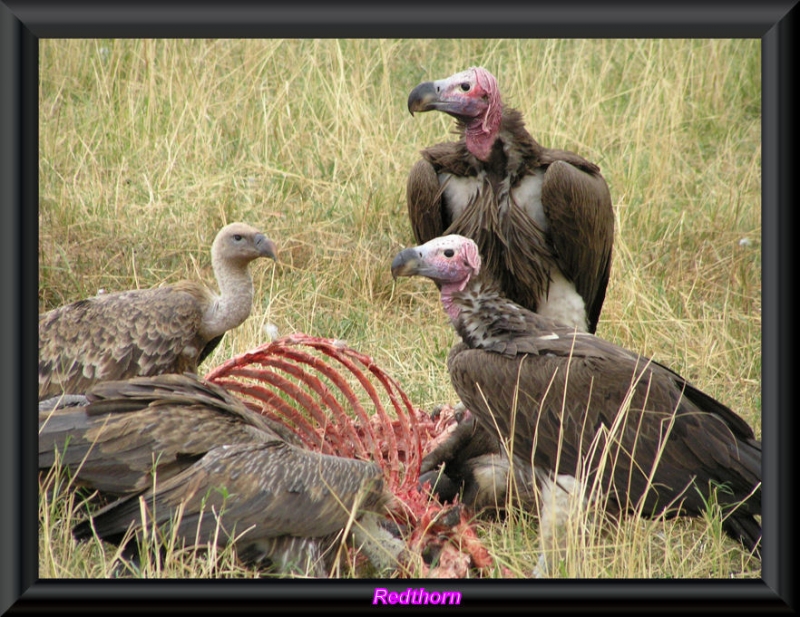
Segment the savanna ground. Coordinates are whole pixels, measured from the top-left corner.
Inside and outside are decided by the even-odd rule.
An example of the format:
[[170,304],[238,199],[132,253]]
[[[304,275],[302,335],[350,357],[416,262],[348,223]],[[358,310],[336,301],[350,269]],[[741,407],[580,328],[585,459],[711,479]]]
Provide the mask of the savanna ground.
[[[406,109],[407,94],[420,81],[442,78],[472,65],[484,65],[497,76],[506,103],[522,110],[531,133],[544,145],[576,151],[599,165],[611,189],[617,220],[613,270],[597,335],[660,360],[738,412],[760,433],[761,375],[760,41],[750,40],[44,40],[40,42],[39,311],[105,291],[150,287],[196,276],[214,284],[208,249],[218,228],[237,219],[259,227],[278,244],[280,263],[258,261],[253,268],[257,294],[251,319],[227,336],[199,373],[267,340],[263,326],[272,322],[281,334],[297,332],[341,339],[370,356],[402,385],[414,404],[425,410],[456,401],[444,363],[454,338],[431,283],[420,279],[393,281],[388,267],[397,250],[414,243],[404,204],[406,175],[422,147],[451,138],[453,120],[437,112],[411,116]],[[565,577],[680,578],[760,577],[760,565],[723,534],[714,509],[707,518],[691,521],[628,521],[576,542],[577,558],[556,575]],[[68,490],[60,490],[52,501],[43,492],[40,507],[40,577],[106,577],[115,551],[98,543],[75,544],[68,527],[84,511]],[[480,534],[498,564],[517,576],[529,576],[538,554],[537,523],[529,513],[513,511],[504,523],[479,523]],[[198,559],[180,554],[145,575],[172,577],[256,577],[225,551]]]

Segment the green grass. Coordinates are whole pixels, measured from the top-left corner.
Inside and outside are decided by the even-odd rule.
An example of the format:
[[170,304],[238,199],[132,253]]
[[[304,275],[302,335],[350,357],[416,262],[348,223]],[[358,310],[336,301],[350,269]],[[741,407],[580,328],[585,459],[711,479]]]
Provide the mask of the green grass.
[[[450,138],[454,122],[444,114],[408,114],[407,93],[422,80],[440,78],[477,63],[496,74],[507,103],[522,110],[532,135],[547,146],[574,150],[599,164],[610,186],[618,222],[614,261],[598,335],[667,364],[747,418],[760,436],[761,365],[760,44],[753,40],[51,40],[40,41],[40,110],[39,311],[106,290],[150,287],[188,277],[212,281],[209,248],[217,229],[237,219],[259,227],[278,244],[280,262],[255,262],[256,301],[251,319],[228,335],[200,372],[266,340],[261,326],[273,322],[282,334],[297,332],[345,339],[396,378],[419,408],[456,401],[444,363],[454,339],[432,284],[419,279],[393,282],[388,267],[395,252],[414,242],[405,207],[405,177],[422,147]],[[576,541],[582,557],[563,577],[760,577],[760,565],[718,532],[718,517],[705,521],[629,521]],[[62,490],[55,501],[43,498],[40,514],[40,575],[108,577],[110,548],[71,542],[67,525],[81,508]],[[515,511],[506,523],[480,523],[480,533],[496,560],[515,574],[528,575],[537,558],[537,525],[529,513]],[[224,557],[216,562],[182,556],[179,567],[161,576],[255,576]]]

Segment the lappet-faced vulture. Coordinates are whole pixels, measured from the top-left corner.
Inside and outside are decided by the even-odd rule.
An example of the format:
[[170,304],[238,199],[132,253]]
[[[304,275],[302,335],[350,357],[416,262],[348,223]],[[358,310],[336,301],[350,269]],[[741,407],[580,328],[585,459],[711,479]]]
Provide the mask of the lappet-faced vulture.
[[122,497],[99,510],[72,529],[78,540],[96,536],[113,543],[126,542],[125,553],[136,560],[136,542],[125,538],[131,526],[137,536],[155,523],[167,534],[170,530],[187,546],[235,544],[239,558],[247,562],[270,565],[280,573],[296,572],[327,577],[339,544],[349,536],[382,573],[396,567],[405,546],[379,524],[393,496],[384,486],[384,475],[377,463],[320,454],[287,442],[294,435],[283,426],[251,410],[225,390],[189,375],[163,375],[99,384],[88,392],[86,405],[40,413],[40,470],[54,464],[54,454],[74,475],[75,483]]
[[167,373],[196,372],[198,366],[220,341],[225,332],[240,325],[251,313],[254,289],[249,267],[250,262],[261,257],[276,257],[275,244],[257,229],[243,223],[233,223],[226,226],[217,234],[211,249],[213,270],[220,290],[219,295],[197,281],[181,281],[169,286],[104,294],[59,307],[39,316],[39,400],[64,394],[82,394],[96,382]]
[[595,332],[609,279],[614,229],[614,216],[608,187],[597,166],[573,152],[542,147],[527,131],[520,111],[504,106],[495,77],[482,67],[474,67],[441,80],[418,84],[407,98],[410,113],[437,110],[455,117],[461,140],[427,147],[410,172],[407,184],[407,205],[414,234],[418,244],[446,234],[459,234],[475,240],[484,259],[484,268],[498,283],[503,294],[517,304],[582,331]]
[[761,445],[750,426],[737,414],[665,366],[588,333],[583,333],[533,312],[505,298],[493,280],[482,276],[479,249],[471,239],[451,234],[400,252],[392,263],[393,276],[425,276],[438,284],[444,309],[461,339],[449,353],[448,367],[454,389],[485,431],[497,435],[508,445],[516,464],[532,466],[543,494],[542,531],[559,526],[558,493],[587,496],[588,487],[598,488],[609,513],[632,511],[647,515],[701,515],[714,497],[724,513],[723,530],[753,551],[761,546]]

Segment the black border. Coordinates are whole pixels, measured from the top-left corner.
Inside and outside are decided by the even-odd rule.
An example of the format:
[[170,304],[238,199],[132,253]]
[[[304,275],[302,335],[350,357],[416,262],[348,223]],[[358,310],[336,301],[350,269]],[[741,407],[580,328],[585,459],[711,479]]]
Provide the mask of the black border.
[[288,6],[232,1],[218,5],[188,5],[176,2],[20,1],[0,0],[0,265],[3,286],[0,355],[0,423],[0,470],[4,497],[0,497],[0,612],[46,612],[89,611],[140,612],[150,607],[197,612],[266,612],[281,609],[345,609],[355,612],[370,611],[373,587],[447,589],[447,582],[423,581],[113,581],[38,581],[34,414],[24,412],[33,405],[37,301],[38,121],[38,39],[97,37],[316,37],[645,38],[758,38],[762,40],[763,330],[762,393],[764,456],[764,542],[762,580],[726,581],[453,581],[451,586],[463,592],[461,609],[521,608],[527,612],[590,610],[669,612],[684,609],[720,612],[794,612],[794,532],[790,519],[793,472],[794,409],[790,392],[795,318],[788,303],[791,292],[796,174],[791,174],[792,146],[797,142],[795,93],[797,16],[796,0],[761,2],[599,2],[566,0],[478,6],[411,1],[401,4],[333,5],[295,0]]

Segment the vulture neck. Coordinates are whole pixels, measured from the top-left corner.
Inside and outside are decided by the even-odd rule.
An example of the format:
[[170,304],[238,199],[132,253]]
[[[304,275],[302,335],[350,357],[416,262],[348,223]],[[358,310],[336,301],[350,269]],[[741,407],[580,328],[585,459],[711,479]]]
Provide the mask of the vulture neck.
[[[482,122],[479,118],[462,125],[467,150],[483,164],[485,170],[498,179],[509,179],[513,184],[524,173],[528,163],[537,162],[541,155],[542,147],[527,131],[523,117],[517,109],[505,108],[497,121],[497,125],[490,134],[481,132]],[[471,131],[475,131],[475,136],[471,138]]]
[[449,289],[443,284],[441,291],[442,303],[455,329],[465,343],[472,348],[478,349],[482,348],[491,349],[494,345],[528,332],[524,313],[529,312],[503,296],[497,284],[488,279],[480,277],[464,282],[460,289],[453,286]]
[[454,294],[461,292],[464,288],[464,283],[446,283],[441,286],[440,295],[443,306],[446,313],[454,324],[457,323],[460,313],[460,305],[455,301]]
[[482,161],[488,161],[499,133],[503,115],[503,107],[498,98],[496,103],[489,106],[485,114],[481,117],[472,119],[465,123],[464,132],[467,149],[477,158]]
[[228,260],[216,255],[212,257],[212,265],[220,291],[219,295],[211,294],[208,305],[205,311],[200,333],[207,339],[214,338],[238,326],[246,320],[252,309],[254,291],[253,282],[246,262]]

